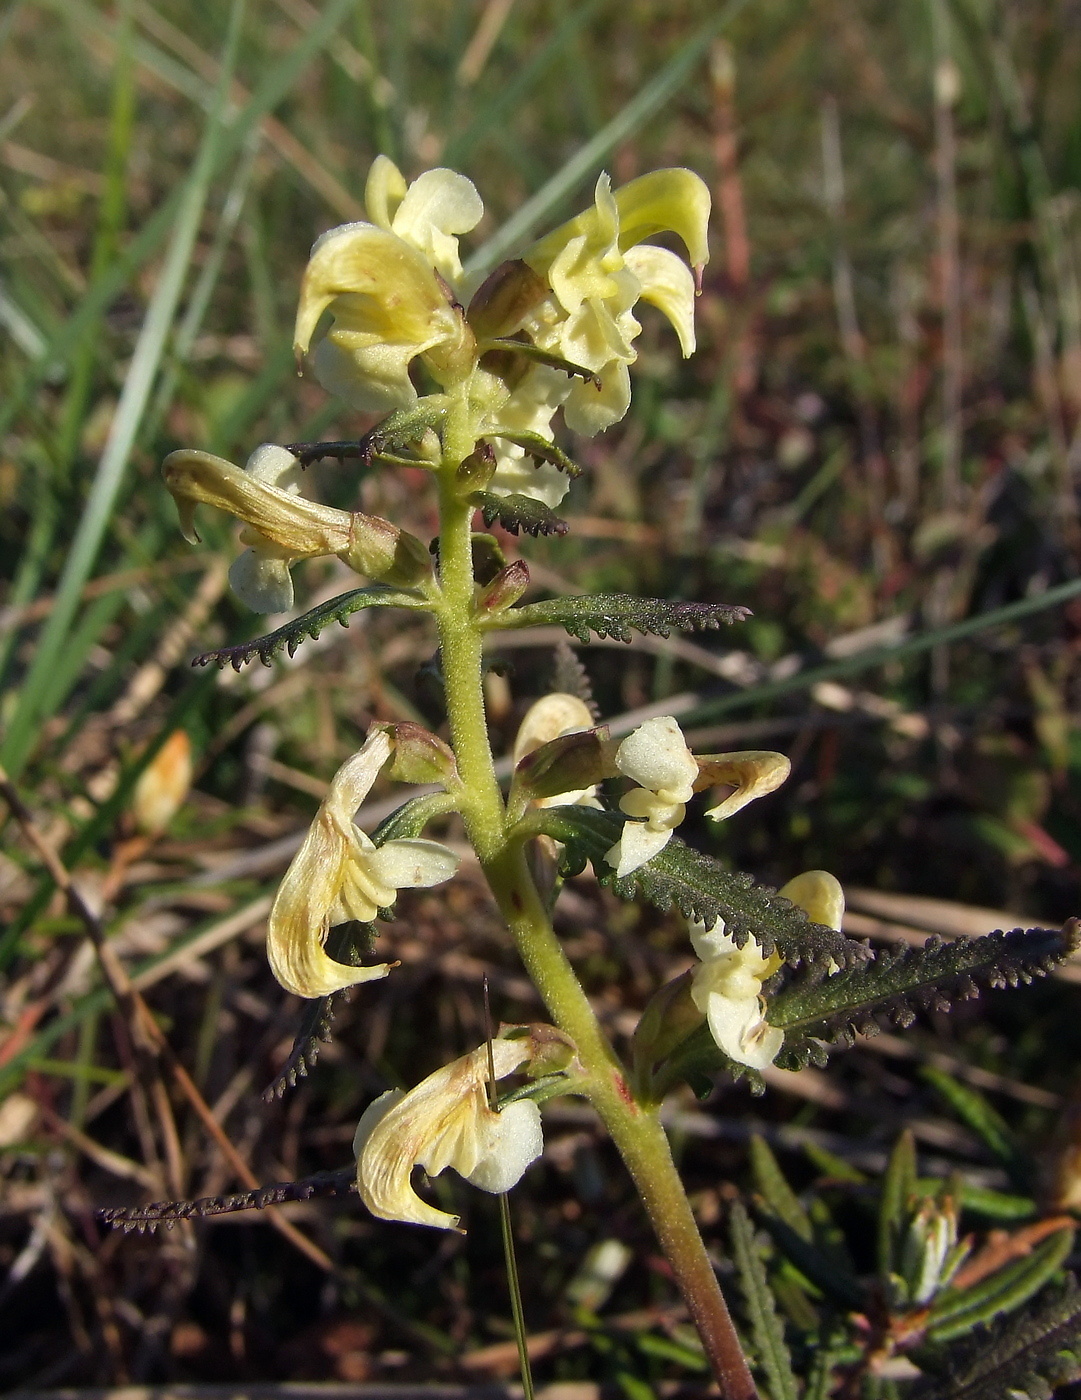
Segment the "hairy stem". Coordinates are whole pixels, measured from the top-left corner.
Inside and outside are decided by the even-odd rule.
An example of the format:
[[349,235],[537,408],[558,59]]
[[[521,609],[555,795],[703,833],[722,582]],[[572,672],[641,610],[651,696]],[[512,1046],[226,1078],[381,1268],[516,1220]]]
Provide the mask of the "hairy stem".
[[556,1024],[574,1040],[585,1077],[583,1088],[600,1115],[628,1167],[698,1329],[725,1400],[757,1400],[757,1393],[657,1114],[636,1102],[623,1071],[555,934],[519,843],[507,844],[505,811],[495,774],[484,712],[481,663],[481,633],[474,616],[470,524],[473,510],[456,492],[454,474],[448,463],[441,472],[440,603],[437,615],[450,728],[464,789],[460,813],[524,963]]

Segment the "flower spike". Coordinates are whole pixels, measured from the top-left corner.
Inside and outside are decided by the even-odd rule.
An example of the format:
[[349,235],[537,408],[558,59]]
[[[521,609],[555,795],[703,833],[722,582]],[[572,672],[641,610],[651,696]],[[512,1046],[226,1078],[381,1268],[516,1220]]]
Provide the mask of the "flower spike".
[[280,885],[269,917],[267,951],[272,973],[286,990],[304,998],[316,998],[388,974],[389,964],[352,968],[329,958],[324,947],[330,926],[353,920],[369,923],[380,909],[392,906],[399,888],[429,887],[451,878],[457,869],[458,857],[439,843],[418,839],[389,841],[378,848],[355,824],[352,817],[392,754],[392,738],[386,730],[377,729],[338,771],[310,829]]

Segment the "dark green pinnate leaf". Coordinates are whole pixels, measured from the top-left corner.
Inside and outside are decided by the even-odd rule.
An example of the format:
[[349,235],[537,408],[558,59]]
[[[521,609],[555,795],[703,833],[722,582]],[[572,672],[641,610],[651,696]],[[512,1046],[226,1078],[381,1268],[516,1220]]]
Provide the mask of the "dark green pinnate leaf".
[[300,1180],[267,1185],[245,1192],[180,1201],[163,1201],[131,1206],[103,1208],[95,1212],[99,1219],[127,1233],[133,1230],[153,1232],[158,1225],[164,1224],[168,1227],[182,1219],[211,1217],[320,1197],[344,1195],[356,1191],[356,1172],[354,1167],[314,1173]]
[[1069,1274],[1064,1289],[1050,1292],[1034,1307],[980,1330],[970,1338],[946,1352],[928,1348],[915,1356],[922,1370],[932,1373],[913,1390],[911,1400],[1003,1400],[1012,1393],[1034,1400],[1049,1400],[1058,1385],[1076,1376],[1081,1357],[1081,1289]]
[[[533,498],[518,494],[500,495],[485,491],[474,491],[468,499],[481,511],[485,523],[488,527],[496,520],[511,533],[516,535],[522,531],[535,537],[541,535],[565,535],[569,529],[568,522],[554,513],[547,505]],[[501,617],[514,618],[516,612],[509,612]],[[500,626],[509,625],[501,621]]]
[[[519,356],[562,372],[571,377],[576,377],[594,385],[599,390],[601,386],[601,378],[593,371],[537,346],[527,340],[522,340],[512,337],[499,337],[485,341],[484,350],[495,350]],[[507,434],[499,434],[502,438]]]
[[524,605],[506,614],[499,620],[502,627],[519,627],[559,624],[583,643],[589,642],[591,633],[628,642],[632,632],[668,637],[672,630],[690,631],[711,629],[745,620],[751,614],[749,609],[739,605],[711,604],[599,594],[600,595],[562,597]]
[[[427,430],[441,428],[445,417],[445,406],[422,400],[410,408],[395,410],[358,440],[290,443],[286,448],[306,467],[317,461],[332,458],[338,461],[357,460],[369,467],[375,458],[407,449],[420,441]],[[422,461],[411,465],[430,465]]]
[[798,1400],[799,1392],[783,1330],[783,1324],[778,1316],[764,1263],[758,1251],[750,1218],[742,1204],[736,1200],[730,1210],[730,1229],[734,1257],[751,1324],[755,1348],[760,1365],[768,1380],[772,1400]]
[[273,657],[284,650],[291,658],[304,640],[318,637],[324,628],[334,622],[345,626],[349,617],[357,611],[376,606],[387,606],[420,609],[426,606],[423,595],[412,590],[397,590],[376,583],[341,595],[311,610],[268,635],[238,645],[217,649],[195,657],[192,666],[205,666],[213,662],[222,667],[230,663],[236,671],[257,656],[264,665],[269,666]]
[[315,1063],[321,1046],[331,1041],[331,1028],[335,1012],[343,994],[335,993],[312,1000],[304,1006],[289,1056],[274,1080],[263,1092],[262,1097],[268,1103],[283,1097],[287,1089],[295,1087],[298,1079],[306,1077]]
[[809,978],[781,990],[769,1000],[768,1020],[785,1031],[784,1065],[797,1065],[809,1039],[851,1042],[855,1032],[874,1033],[881,1017],[903,1027],[914,1021],[918,1009],[948,1009],[954,1000],[977,996],[980,984],[992,987],[1015,986],[1046,974],[1067,959],[1077,946],[1078,926],[1072,919],[1061,931],[1038,928],[997,931],[982,937],[945,942],[933,936],[921,947],[881,953],[864,966],[815,981]]
[[644,898],[663,911],[676,906],[684,915],[710,925],[723,916],[726,930],[741,948],[752,935],[767,955],[775,951],[792,964],[804,962],[852,967],[868,958],[866,947],[837,931],[811,922],[804,911],[767,886],[757,885],[749,874],[727,871],[718,861],[687,846],[675,836],[660,853],[630,875],[619,879],[603,857],[619,838],[625,820],[615,813],[577,807],[555,807],[538,812],[533,820],[536,827],[567,846],[568,869],[581,868],[590,860],[600,880],[624,899]]
[[522,448],[537,464],[544,463],[552,465],[571,478],[578,478],[581,474],[583,469],[556,445],[539,434],[526,432],[516,433],[502,432],[498,434],[500,439],[514,444]]
[[973,1286],[962,1290],[946,1289],[931,1307],[927,1322],[927,1340],[932,1343],[951,1341],[1004,1313],[1012,1312],[1036,1294],[1062,1267],[1072,1248],[1075,1232],[1072,1228],[1064,1228],[1045,1238],[1028,1255],[1016,1260]]

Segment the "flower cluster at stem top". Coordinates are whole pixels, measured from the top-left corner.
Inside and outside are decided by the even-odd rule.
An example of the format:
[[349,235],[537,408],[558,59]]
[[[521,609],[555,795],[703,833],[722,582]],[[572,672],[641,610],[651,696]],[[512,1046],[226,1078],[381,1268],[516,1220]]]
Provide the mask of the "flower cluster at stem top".
[[[402,459],[430,469],[472,461],[465,488],[557,505],[569,487],[568,475],[554,460],[553,417],[561,407],[568,427],[589,437],[623,418],[630,404],[629,368],[641,327],[632,312],[640,299],[656,305],[675,327],[684,356],[693,352],[695,280],[707,260],[708,189],[697,175],[680,167],[649,173],[614,191],[606,174],[599,177],[592,206],[525,250],[521,258],[502,264],[477,288],[463,276],[457,236],[473,229],[484,215],[480,197],[467,177],[447,169],[428,170],[408,185],[392,161],[380,155],[371,168],[364,193],[369,220],[334,228],[317,239],[302,280],[294,337],[298,362],[308,362],[321,385],[356,410],[418,415]],[[431,562],[423,543],[382,518],[323,506],[302,497],[300,464],[284,448],[264,443],[242,468],[205,452],[182,448],[165,459],[165,478],[180,507],[185,533],[193,537],[195,504],[205,502],[231,512],[245,523],[245,551],[229,574],[235,593],[257,612],[280,612],[292,606],[291,564],[302,558],[333,555],[370,580],[411,587],[430,575]],[[644,242],[662,232],[683,240],[691,266],[667,249]]]

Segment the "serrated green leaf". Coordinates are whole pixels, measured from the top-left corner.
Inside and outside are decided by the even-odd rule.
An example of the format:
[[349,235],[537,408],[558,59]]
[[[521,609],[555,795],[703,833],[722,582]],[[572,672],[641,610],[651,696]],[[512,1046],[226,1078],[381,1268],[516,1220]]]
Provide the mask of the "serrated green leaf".
[[944,1354],[937,1348],[924,1348],[913,1357],[929,1376],[917,1385],[910,1400],[1003,1400],[1012,1390],[1042,1400],[1048,1400],[1053,1387],[1076,1374],[1081,1336],[1081,1290],[1070,1275],[1064,1289],[1044,1299],[1041,1305],[982,1329],[969,1340],[953,1346]]
[[1037,1293],[1061,1267],[1072,1249],[1075,1232],[1071,1227],[1054,1233],[1034,1248],[1030,1254],[1011,1263],[972,1287],[962,1290],[946,1289],[929,1311],[926,1336],[930,1342],[947,1342],[963,1335],[979,1324],[988,1322],[1000,1314],[1013,1311]]
[[521,627],[545,625],[560,625],[583,643],[589,642],[591,634],[629,642],[632,631],[668,638],[672,630],[690,631],[711,629],[745,620],[750,614],[749,609],[738,605],[711,604],[599,594],[598,595],[561,597],[524,605],[501,615],[500,627]]
[[373,584],[341,595],[311,610],[272,633],[245,643],[214,650],[195,657],[191,664],[195,666],[205,666],[213,662],[222,667],[229,663],[237,671],[257,656],[264,665],[269,666],[273,657],[284,650],[291,658],[304,640],[317,638],[325,627],[336,621],[345,627],[348,618],[357,611],[376,606],[401,607],[415,610],[426,608],[426,601],[422,594],[413,590],[397,590],[381,585]]
[[851,1042],[856,1030],[874,1034],[880,1016],[904,1027],[912,1023],[918,1009],[948,1009],[954,1000],[978,995],[978,982],[995,987],[1028,983],[1064,962],[1076,948],[1076,934],[1071,926],[1063,931],[1038,928],[991,933],[982,937],[945,942],[933,936],[922,948],[906,947],[894,953],[880,952],[867,965],[815,981],[810,979],[787,986],[768,1000],[768,1021],[786,1031],[785,1048],[777,1062],[791,1068],[798,1064],[801,1044],[808,1037]]
[[[369,467],[376,458],[417,445],[427,430],[440,428],[446,416],[446,400],[434,395],[435,401],[425,398],[410,408],[395,410],[359,439],[338,441],[296,442],[285,445],[287,450],[292,453],[305,468],[319,461],[332,458],[338,461],[357,460]],[[431,465],[422,460],[409,465]]]
[[735,1201],[732,1205],[729,1219],[734,1258],[751,1323],[756,1353],[769,1384],[772,1400],[798,1400],[798,1390],[781,1321],[777,1314],[765,1267],[757,1248],[750,1219],[741,1202]]
[[909,1202],[916,1188],[917,1162],[915,1138],[911,1130],[906,1128],[899,1137],[891,1153],[881,1185],[877,1223],[877,1262],[880,1277],[885,1280],[899,1270],[899,1250],[907,1221]]
[[571,478],[578,478],[581,474],[583,469],[554,443],[537,433],[525,432],[513,433],[501,432],[497,435],[500,439],[521,447],[535,462],[551,464]]
[[[527,340],[520,340],[513,337],[497,337],[483,341],[482,352],[494,350],[523,357],[534,363],[540,364],[564,373],[569,377],[579,378],[594,385],[599,391],[602,382],[599,375],[587,368],[554,353],[547,351]],[[499,433],[499,437],[507,437],[507,434]]]
[[768,1144],[759,1134],[753,1134],[749,1143],[752,1173],[756,1189],[770,1208],[794,1230],[809,1242],[813,1239],[814,1231],[810,1218],[789,1184]]
[[[547,505],[533,498],[520,494],[499,495],[485,491],[475,491],[469,497],[470,502],[481,511],[486,527],[497,521],[511,533],[516,535],[522,531],[533,536],[566,534],[569,528],[568,522],[554,513]],[[516,609],[500,614],[500,618],[514,618]]]
[[673,837],[662,851],[630,875],[619,879],[603,857],[619,838],[625,819],[609,811],[567,806],[544,809],[530,816],[531,829],[552,836],[566,847],[568,870],[591,861],[599,880],[626,900],[646,899],[662,910],[676,907],[687,917],[710,925],[723,916],[727,932],[741,948],[753,936],[767,956],[776,950],[786,961],[852,966],[868,957],[863,945],[835,930],[811,922],[804,911],[766,885],[757,885],[750,874],[727,871],[719,862]]
[[1014,1136],[1006,1123],[984,1096],[970,1086],[963,1084],[943,1070],[931,1065],[924,1065],[919,1074],[937,1090],[965,1125],[978,1135],[992,1153],[1005,1167],[1014,1185],[1024,1192],[1032,1186],[1031,1172]]

